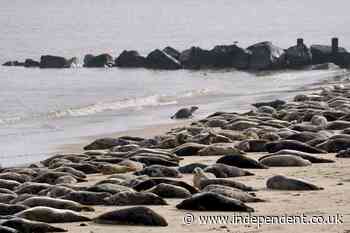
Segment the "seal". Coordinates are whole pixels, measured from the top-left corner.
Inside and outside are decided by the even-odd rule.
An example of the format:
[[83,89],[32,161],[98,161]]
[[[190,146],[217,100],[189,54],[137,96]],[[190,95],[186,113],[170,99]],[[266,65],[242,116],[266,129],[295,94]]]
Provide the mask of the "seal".
[[184,119],[189,118],[193,116],[192,114],[197,110],[198,110],[198,107],[197,106],[193,106],[190,108],[182,108],[175,113],[171,118],[172,119]]
[[265,202],[265,200],[258,198],[250,194],[239,189],[234,188],[226,186],[220,185],[208,185],[201,191],[206,192],[211,192],[223,195],[224,196],[242,201],[243,202]]
[[178,168],[178,172],[179,171],[184,174],[192,174],[195,168],[198,167],[202,169],[204,169],[210,165],[199,163],[191,163],[186,165],[185,165]]
[[132,208],[127,208],[113,211],[105,213],[101,215],[94,219],[94,222],[101,224],[105,224],[126,225],[134,225],[157,226],[167,226],[168,224],[165,218],[160,215],[151,209],[146,207],[130,207]]
[[74,201],[79,203],[83,205],[104,205],[105,203],[105,198],[112,196],[110,193],[106,192],[99,192],[79,191],[73,191],[75,192],[71,192],[61,197],[63,199]]
[[270,167],[298,167],[311,166],[311,162],[308,160],[306,160],[298,156],[290,155],[274,155],[270,156],[259,161],[263,164]]
[[262,161],[261,160],[269,157],[275,155],[291,155],[298,156],[313,163],[333,163],[336,161],[328,159],[320,158],[308,153],[299,151],[291,150],[281,150],[275,153],[269,154],[268,154],[259,158],[259,161]]
[[250,212],[254,212],[253,208],[248,206],[241,201],[226,197],[220,194],[209,192],[205,192],[201,193],[198,193],[176,205],[176,208],[181,209],[188,210],[211,211],[229,211]]
[[292,178],[286,177],[281,175],[277,175],[268,179],[266,183],[268,189],[283,190],[322,190],[324,189],[308,182]]
[[190,185],[185,182],[181,181],[168,179],[162,178],[151,178],[140,183],[133,187],[134,190],[139,191],[147,190],[157,185],[162,183],[169,184],[182,187],[186,189],[192,194],[198,193],[199,191],[198,189]]
[[52,185],[44,183],[26,182],[16,187],[15,192],[18,194],[36,194],[45,189],[52,187]]
[[23,205],[17,204],[0,204],[0,215],[13,215],[24,210],[28,209],[28,207]]
[[5,233],[20,233],[20,232],[13,228],[8,227],[4,226],[0,226],[0,232]]
[[108,206],[109,205],[121,206],[134,205],[167,205],[166,201],[164,199],[153,193],[147,192],[133,192],[123,191],[105,199]]
[[39,192],[39,195],[44,196],[46,196],[54,198],[60,197],[65,195],[69,193],[74,191],[73,189],[63,186],[62,186],[56,185],[58,186],[53,186],[49,188],[43,190]]
[[[2,223],[2,227],[3,226],[9,227],[15,229],[19,232],[38,232],[42,233],[51,232],[67,232],[67,230],[58,227],[52,226],[46,223],[36,222],[21,218],[15,218],[6,221]],[[4,232],[1,229],[0,230],[0,232]]]
[[239,177],[242,176],[249,176],[254,175],[254,174],[250,172],[234,166],[224,165],[226,164],[215,163],[217,164],[210,165],[202,171],[212,173],[218,178]]
[[32,207],[41,206],[54,208],[59,209],[65,209],[79,212],[82,211],[93,211],[95,210],[91,207],[87,206],[83,206],[80,204],[76,202],[68,200],[58,199],[53,198],[49,197],[32,197],[27,199],[20,203],[21,204],[25,206]]
[[228,155],[221,157],[215,162],[217,163],[224,164],[241,168],[260,169],[266,169],[267,167],[259,162],[246,156],[242,155]]
[[350,158],[350,149],[345,149],[347,150],[342,150],[338,152],[335,156],[335,157],[340,158]]
[[205,145],[197,143],[188,142],[188,143],[183,144],[173,149],[172,152],[179,156],[190,156],[197,155],[198,151],[199,151],[204,148],[208,146],[206,145]]
[[134,190],[128,187],[121,185],[108,183],[104,183],[102,184],[95,185],[93,186],[88,188],[87,191],[94,192],[105,192],[109,193],[114,194],[124,191],[135,192]]
[[147,175],[151,177],[169,177],[178,178],[182,177],[182,176],[179,171],[174,168],[164,166],[160,165],[150,165],[152,166],[147,167],[140,171],[135,173],[135,175]]
[[16,182],[23,183],[31,180],[31,176],[25,174],[21,174],[13,172],[3,172],[5,173],[0,173],[0,179],[9,180],[18,181]]
[[13,191],[16,187],[17,187],[22,183],[16,182],[18,181],[10,180],[0,179],[0,188],[11,190]]
[[18,213],[14,216],[30,220],[48,223],[67,223],[72,222],[91,221],[91,219],[87,217],[80,215],[76,212],[69,210],[64,210],[47,207],[35,207],[28,209]]
[[313,147],[301,142],[292,140],[279,140],[281,141],[272,142],[268,143],[265,145],[266,149],[269,153],[273,153],[283,149],[287,149],[305,152],[314,154],[314,153],[318,154],[325,153],[323,150]]
[[0,194],[0,203],[2,203],[9,204],[12,200],[16,198],[17,197],[16,193],[15,195],[11,194]]
[[253,188],[245,185],[245,184],[235,181],[226,179],[218,178],[210,178],[205,174],[203,170],[199,168],[195,168],[193,178],[193,182],[196,186],[197,188],[202,189],[206,187],[207,185],[216,184],[237,188],[244,191],[253,191]]
[[148,192],[153,193],[163,198],[187,198],[191,196],[191,193],[186,189],[182,187],[174,185],[162,183],[159,184],[150,189],[146,190]]

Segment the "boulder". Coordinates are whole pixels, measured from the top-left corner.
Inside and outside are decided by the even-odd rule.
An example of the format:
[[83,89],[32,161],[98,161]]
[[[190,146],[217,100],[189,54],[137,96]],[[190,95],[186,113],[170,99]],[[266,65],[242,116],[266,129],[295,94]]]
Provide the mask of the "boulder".
[[84,56],[84,67],[93,68],[99,68],[108,67],[112,67],[114,63],[113,58],[111,55],[104,53],[106,54],[101,54],[96,56],[89,54]]
[[70,67],[70,63],[69,62],[66,58],[58,56],[46,55],[42,56],[41,55],[40,64],[40,68],[68,68]]
[[311,65],[312,61],[312,55],[310,49],[304,44],[302,43],[291,47],[286,50],[286,54],[287,66],[290,68],[297,68],[305,66]]
[[248,68],[250,56],[251,56],[251,52],[245,49],[241,48],[234,44],[232,45],[223,45],[215,46],[211,51],[212,55],[214,58],[214,67],[221,68],[229,68],[231,67],[239,69],[244,69]]
[[213,67],[214,61],[213,55],[210,51],[201,49],[200,47],[191,47],[191,48],[182,52],[179,58],[179,60],[182,65],[185,69],[199,69],[204,68]]
[[26,68],[33,67],[40,67],[40,62],[36,61],[32,59],[26,59],[24,63],[24,67],[28,67]]
[[249,69],[254,70],[260,70],[279,69],[284,67],[285,65],[285,54],[284,50],[274,45],[270,42],[266,41],[268,42],[261,42],[253,45],[247,48],[247,50],[251,51],[252,53],[249,66]]
[[167,46],[167,47],[163,49],[163,53],[164,52],[177,60],[179,60],[179,58],[181,54],[179,51],[169,46]]
[[140,55],[137,51],[131,50],[124,50],[115,60],[115,66],[119,67],[136,68],[142,67],[146,67],[147,61],[146,63],[146,58]]
[[181,64],[174,58],[163,51],[156,49],[157,50],[153,50],[146,58],[147,62],[147,66],[148,68],[157,69],[161,69],[172,70],[179,69],[181,68]]
[[6,66],[24,66],[24,63],[23,62],[15,61],[7,61],[9,62],[5,62],[5,63],[1,65]]
[[[334,55],[332,52],[332,48],[331,46],[321,45],[312,45],[310,49],[311,49],[312,57],[312,64],[320,64],[334,62],[335,58],[334,59]],[[346,53],[347,51],[343,48],[339,47],[338,52],[339,53]]]

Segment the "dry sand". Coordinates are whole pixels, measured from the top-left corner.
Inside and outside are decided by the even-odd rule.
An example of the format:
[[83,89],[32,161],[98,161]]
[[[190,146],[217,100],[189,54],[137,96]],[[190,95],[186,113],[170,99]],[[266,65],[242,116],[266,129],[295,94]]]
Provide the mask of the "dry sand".
[[[295,224],[291,225],[283,224],[263,225],[259,227],[255,224],[243,224],[229,225],[225,224],[205,225],[198,224],[198,220],[190,225],[183,224],[183,218],[186,213],[192,213],[196,218],[200,215],[226,215],[230,216],[234,214],[243,215],[239,213],[227,212],[205,212],[177,210],[174,206],[182,200],[178,199],[167,199],[169,206],[149,206],[154,210],[166,218],[169,224],[169,227],[147,227],[135,226],[101,225],[90,222],[85,226],[80,226],[80,223],[62,224],[56,224],[65,228],[74,233],[85,233],[89,232],[100,233],[131,232],[156,232],[245,232],[288,232],[292,233],[299,232],[338,232],[336,233],[350,232],[350,159],[336,159],[333,153],[321,156],[334,159],[337,163],[319,164],[314,164],[308,167],[257,169],[250,169],[256,176],[251,176],[236,178],[232,178],[259,189],[255,194],[260,198],[267,200],[267,202],[255,203],[247,203],[255,209],[254,216],[282,216],[286,215],[293,216],[303,214],[310,216],[323,216],[325,217],[340,214],[342,217],[343,224],[323,224],[309,225]],[[318,191],[276,191],[266,190],[265,186],[266,178],[276,174],[281,174],[307,180],[324,188],[324,190]],[[180,122],[173,125],[167,125],[150,127],[144,130],[140,130],[118,133],[110,136],[131,135],[148,137],[164,133],[174,127],[190,123],[186,122]],[[184,159],[180,164],[185,164],[193,162],[214,163],[218,157],[214,156],[208,157],[192,156]],[[93,217],[108,211],[127,207],[113,207],[97,206],[95,212],[83,214]],[[79,151],[84,145],[68,145],[61,149],[67,152]],[[108,176],[94,175],[89,177],[90,184],[103,179]],[[183,179],[190,184],[192,184],[192,175],[185,175]],[[249,156],[257,158],[263,154],[250,153]]]

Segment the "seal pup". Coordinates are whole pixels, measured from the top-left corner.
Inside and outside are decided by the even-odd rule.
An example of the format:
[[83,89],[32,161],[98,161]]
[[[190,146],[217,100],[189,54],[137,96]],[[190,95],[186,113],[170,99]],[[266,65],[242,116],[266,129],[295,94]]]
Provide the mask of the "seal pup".
[[162,183],[159,184],[150,189],[146,190],[146,192],[150,192],[155,194],[163,198],[187,198],[191,196],[191,193],[186,189],[182,187],[174,185]]
[[244,191],[252,191],[255,190],[251,187],[247,186],[244,184],[236,181],[220,178],[208,178],[208,177],[204,172],[203,170],[199,168],[195,168],[193,176],[193,183],[198,186],[196,186],[197,188],[202,189],[206,187],[207,185],[216,184],[237,188]]
[[281,175],[277,175],[272,177],[267,180],[266,185],[268,189],[281,190],[322,190],[324,189],[308,182],[293,178],[286,177]]
[[105,224],[126,225],[133,225],[156,226],[167,226],[168,224],[165,218],[160,215],[151,209],[146,207],[130,207],[132,208],[127,208],[108,212],[101,215],[95,218],[94,221],[99,224]]
[[[32,221],[26,219],[20,218],[13,218],[2,223],[2,226],[6,226],[17,230],[22,233],[30,233],[34,232],[37,233],[56,232],[67,232],[67,230],[44,223],[40,222]],[[0,232],[4,232],[1,229],[0,230]]]
[[164,199],[153,193],[147,192],[131,192],[125,191],[116,194],[112,196],[105,199],[107,205],[123,206],[132,205],[167,205],[166,201]]
[[184,119],[192,117],[194,115],[192,115],[198,108],[197,106],[193,106],[190,108],[182,108],[175,113],[171,118],[172,119]]
[[20,212],[15,215],[17,217],[24,218],[29,220],[42,222],[49,223],[67,223],[72,222],[91,221],[91,219],[87,217],[80,215],[76,212],[69,210],[64,210],[47,207],[34,207]]
[[176,208],[181,209],[188,210],[211,211],[229,211],[250,212],[254,212],[253,208],[248,206],[241,201],[224,196],[223,195],[211,192],[204,192],[202,193],[198,193],[176,205]]

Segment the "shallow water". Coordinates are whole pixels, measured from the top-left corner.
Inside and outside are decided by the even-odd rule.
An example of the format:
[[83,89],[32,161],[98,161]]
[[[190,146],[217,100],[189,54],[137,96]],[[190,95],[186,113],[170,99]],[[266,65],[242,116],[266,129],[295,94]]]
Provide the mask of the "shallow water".
[[[240,72],[234,70],[198,71],[154,71],[142,69],[87,69],[79,68],[63,70],[48,70],[0,67],[0,163],[10,165],[35,161],[44,157],[58,145],[76,142],[84,136],[141,128],[147,125],[172,122],[169,118],[179,107],[196,105],[200,107],[197,118],[217,110],[236,111],[249,109],[249,104],[257,101],[278,98],[288,98],[301,88],[311,84],[343,73],[343,70],[319,71],[288,71],[259,74]],[[303,37],[307,43],[329,43],[331,37],[338,36],[342,46],[350,48],[350,31],[347,26],[350,20],[347,10],[348,2],[338,0],[336,5],[329,2],[312,1],[304,2],[268,0],[264,1],[251,0],[247,1],[173,1],[161,0],[139,1],[103,0],[99,1],[85,0],[52,1],[34,0],[22,1],[0,2],[0,25],[1,29],[0,46],[0,63],[10,60],[39,59],[40,55],[51,54],[82,57],[86,54],[107,52],[116,56],[124,49],[136,49],[145,54],[156,48],[161,48],[170,45],[180,50],[196,45],[209,49],[216,44],[228,44],[238,40],[241,47],[265,40],[271,40],[279,46],[286,47],[294,44],[297,37]]]

